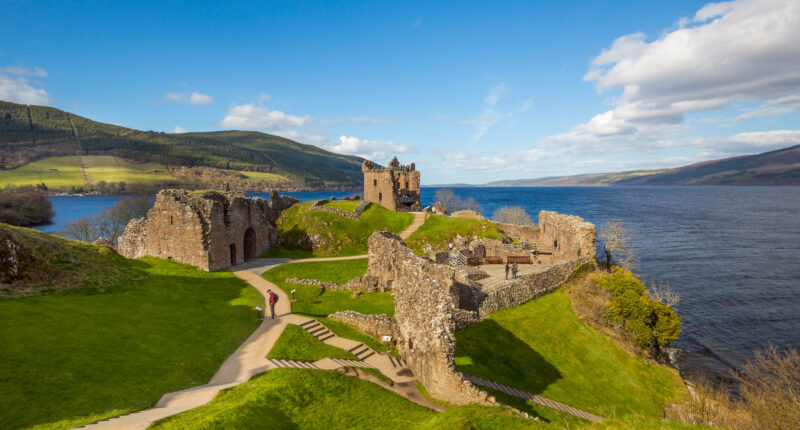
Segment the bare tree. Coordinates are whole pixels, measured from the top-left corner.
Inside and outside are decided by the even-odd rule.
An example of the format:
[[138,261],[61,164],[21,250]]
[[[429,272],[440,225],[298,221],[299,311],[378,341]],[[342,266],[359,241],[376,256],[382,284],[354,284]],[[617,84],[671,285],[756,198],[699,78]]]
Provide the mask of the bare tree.
[[470,210],[480,214],[483,212],[482,206],[476,201],[474,197],[471,196],[465,200],[460,206],[460,210]]
[[68,223],[66,227],[69,235],[78,240],[88,242],[94,241],[98,236],[98,231],[91,217],[83,217]]
[[438,189],[435,194],[436,203],[448,214],[458,210],[461,205],[460,199],[457,197],[451,189]]
[[675,309],[681,300],[679,293],[673,289],[671,287],[668,282],[660,281],[652,281],[650,288],[650,296],[655,300],[667,305],[671,308]]
[[607,264],[610,269],[611,264],[616,264],[628,270],[636,270],[638,261],[631,247],[631,243],[633,239],[633,232],[627,229],[621,221],[611,221],[605,225],[604,229],[600,233],[599,238],[603,246],[603,250]]
[[525,210],[520,206],[507,206],[497,209],[492,216],[494,221],[508,224],[523,225],[529,225],[533,223]]

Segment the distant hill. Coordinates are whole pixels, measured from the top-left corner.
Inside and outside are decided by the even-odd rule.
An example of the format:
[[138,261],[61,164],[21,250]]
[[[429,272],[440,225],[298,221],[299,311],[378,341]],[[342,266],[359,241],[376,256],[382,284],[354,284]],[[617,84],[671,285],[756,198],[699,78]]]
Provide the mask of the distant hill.
[[702,162],[676,168],[608,173],[529,179],[496,181],[482,185],[490,187],[517,186],[574,186],[623,185],[800,185],[800,145],[760,154],[740,156]]
[[333,153],[311,145],[301,144],[278,136],[248,131],[228,131],[174,134],[138,130],[96,122],[80,116],[50,107],[17,104],[0,101],[0,169],[13,169],[38,160],[54,157],[80,155],[109,155],[141,163],[152,163],[173,167],[204,167],[249,172],[269,173],[303,185],[321,187],[337,187],[358,186],[362,185],[361,158]]

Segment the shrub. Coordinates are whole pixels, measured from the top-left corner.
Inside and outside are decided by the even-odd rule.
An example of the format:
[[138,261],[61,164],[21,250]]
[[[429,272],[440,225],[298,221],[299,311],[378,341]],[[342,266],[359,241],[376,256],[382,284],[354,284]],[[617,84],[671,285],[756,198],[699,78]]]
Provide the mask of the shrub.
[[5,192],[0,192],[0,222],[18,226],[28,226],[45,224],[50,223],[54,215],[51,203],[42,192],[31,190],[21,190],[23,191]]
[[527,212],[520,206],[505,206],[496,210],[493,215],[493,220],[496,222],[518,225],[529,225],[533,224]]
[[650,298],[646,286],[630,272],[621,268],[616,268],[612,273],[599,279],[598,283],[612,294],[607,312],[612,320],[622,323],[635,345],[645,349],[651,347],[651,334],[658,346],[664,346],[677,339],[681,331],[680,317],[667,305]]

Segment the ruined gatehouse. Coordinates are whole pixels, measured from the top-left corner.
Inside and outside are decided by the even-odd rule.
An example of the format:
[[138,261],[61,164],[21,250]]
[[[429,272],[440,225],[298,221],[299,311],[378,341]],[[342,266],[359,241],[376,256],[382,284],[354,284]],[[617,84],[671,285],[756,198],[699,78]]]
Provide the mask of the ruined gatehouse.
[[277,230],[271,223],[275,221],[282,211],[297,203],[297,199],[279,196],[276,191],[271,194],[269,203],[263,198],[248,198],[240,193],[199,192],[172,189],[159,191],[154,205],[145,218],[131,220],[118,240],[118,252],[129,259],[149,256],[171,259],[210,271],[228,268],[260,255],[272,247],[277,242]]
[[416,170],[414,162],[409,165],[401,165],[395,156],[386,167],[380,167],[368,160],[363,161],[362,170],[364,174],[364,200],[380,205],[392,211],[399,212],[419,211],[421,207],[420,198],[420,172]]

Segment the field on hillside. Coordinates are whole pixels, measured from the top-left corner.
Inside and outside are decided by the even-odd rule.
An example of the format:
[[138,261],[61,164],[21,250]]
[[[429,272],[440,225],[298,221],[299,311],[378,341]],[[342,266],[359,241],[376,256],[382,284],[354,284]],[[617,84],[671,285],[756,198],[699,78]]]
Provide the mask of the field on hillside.
[[79,156],[62,156],[49,158],[33,162],[15,169],[5,170],[0,170],[0,184],[17,187],[27,185],[35,185],[43,183],[48,187],[54,189],[65,187],[81,187],[85,185],[81,164],[83,165],[88,183],[95,184],[101,181],[110,182],[143,183],[153,183],[173,180],[172,176],[163,165],[151,163],[135,163],[111,156],[81,156],[79,164]]
[[[0,424],[2,429],[17,429],[38,425],[50,429],[69,428],[109,416],[150,407],[165,393],[206,383],[224,361],[250,334],[259,323],[253,306],[263,306],[263,297],[254,289],[228,272],[208,273],[180,263],[152,258],[127,260],[98,247],[55,237],[25,229],[8,229],[14,236],[26,232],[42,241],[42,246],[54,248],[56,261],[38,279],[63,277],[62,272],[102,268],[105,284],[98,288],[84,288],[56,294],[0,299]],[[33,239],[28,237],[22,242],[29,248]],[[69,253],[74,246],[78,251]]]
[[564,291],[560,290],[520,306],[496,312],[484,321],[457,332],[456,363],[458,370],[525,390],[606,417],[634,414],[652,417],[662,417],[664,403],[680,401],[686,393],[678,373],[673,369],[648,363],[626,352],[604,336],[583,324],[571,308],[570,301]]

